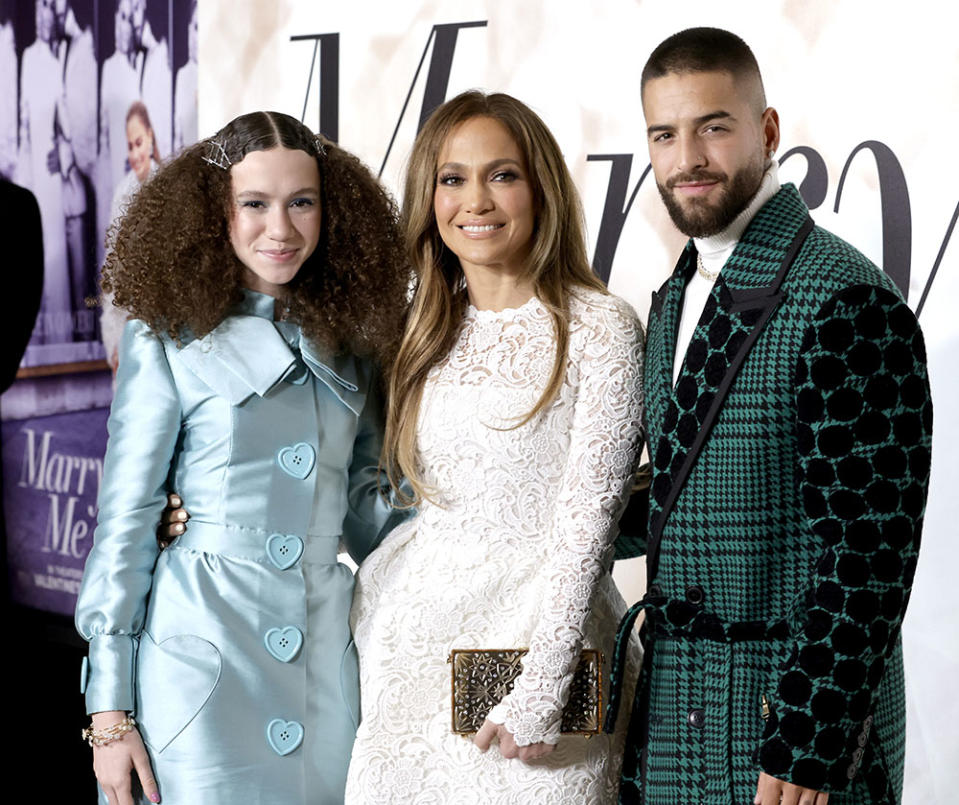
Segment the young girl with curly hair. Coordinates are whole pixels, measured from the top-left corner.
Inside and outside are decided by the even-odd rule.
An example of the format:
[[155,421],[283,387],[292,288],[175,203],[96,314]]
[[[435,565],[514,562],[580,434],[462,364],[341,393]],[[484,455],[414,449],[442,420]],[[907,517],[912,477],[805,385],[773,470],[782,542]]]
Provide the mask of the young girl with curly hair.
[[[376,368],[390,362],[402,329],[409,283],[393,204],[361,162],[285,114],[258,112],[236,118],[212,138],[188,149],[144,184],[116,229],[102,284],[133,317],[124,333],[93,549],[87,563],[75,619],[90,648],[83,675],[101,801],[117,805],[141,801],[180,803],[341,802],[359,710],[357,659],[347,622],[354,579],[336,557],[341,543],[360,561],[388,525],[389,509],[381,503],[376,467],[382,439],[382,415]],[[191,527],[161,554],[153,533],[171,488],[191,502]]]

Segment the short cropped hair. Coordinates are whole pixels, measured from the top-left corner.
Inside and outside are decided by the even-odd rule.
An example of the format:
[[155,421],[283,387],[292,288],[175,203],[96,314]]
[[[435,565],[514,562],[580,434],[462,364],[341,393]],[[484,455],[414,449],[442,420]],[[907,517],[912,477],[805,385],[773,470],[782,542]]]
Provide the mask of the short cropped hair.
[[706,27],[698,27],[684,30],[670,36],[655,48],[646,63],[641,76],[641,90],[645,90],[646,82],[669,74],[720,71],[730,72],[736,78],[756,78],[761,94],[761,103],[765,108],[765,95],[758,63],[749,46],[737,35],[722,29]]

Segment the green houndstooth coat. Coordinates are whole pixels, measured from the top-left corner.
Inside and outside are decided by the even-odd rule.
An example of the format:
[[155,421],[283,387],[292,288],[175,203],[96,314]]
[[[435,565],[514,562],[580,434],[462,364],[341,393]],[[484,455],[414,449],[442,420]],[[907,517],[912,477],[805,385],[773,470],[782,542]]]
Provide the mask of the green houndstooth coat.
[[[646,611],[644,666],[635,703],[619,716],[632,718],[621,792],[621,803],[724,805],[752,803],[759,772],[830,793],[830,805],[898,803],[901,795],[905,724],[900,628],[915,569],[929,472],[932,413],[922,336],[915,317],[889,279],[850,245],[814,225],[795,187],[787,185],[755,216],[720,274],[691,341],[676,385],[672,383],[676,334],[685,283],[695,267],[695,248],[690,241],[673,275],[654,297],[649,319],[645,377],[647,429],[653,466],[647,537],[620,540],[620,556],[631,547],[647,554],[649,590],[623,622],[624,635],[640,611]],[[622,670],[615,655],[610,718],[615,720]]]

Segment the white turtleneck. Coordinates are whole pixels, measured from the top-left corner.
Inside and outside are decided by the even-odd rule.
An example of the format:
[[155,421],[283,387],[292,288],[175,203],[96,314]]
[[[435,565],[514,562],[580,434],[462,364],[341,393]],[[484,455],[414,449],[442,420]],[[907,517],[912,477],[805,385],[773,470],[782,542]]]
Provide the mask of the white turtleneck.
[[[773,160],[766,171],[756,194],[744,210],[721,232],[705,238],[694,238],[694,243],[706,271],[718,275],[735,248],[743,232],[758,210],[780,190],[777,163]],[[685,288],[674,361],[673,382],[677,381],[686,352],[715,281],[702,276],[698,271],[694,271]]]

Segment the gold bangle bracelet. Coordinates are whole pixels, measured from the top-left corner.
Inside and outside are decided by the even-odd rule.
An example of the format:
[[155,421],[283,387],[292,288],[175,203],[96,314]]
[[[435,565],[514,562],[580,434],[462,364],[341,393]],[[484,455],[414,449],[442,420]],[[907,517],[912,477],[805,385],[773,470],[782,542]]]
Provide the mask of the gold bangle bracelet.
[[132,716],[129,715],[121,721],[103,729],[98,730],[94,728],[92,722],[90,727],[82,730],[81,736],[91,747],[107,745],[121,738],[125,734],[135,729],[136,722]]

